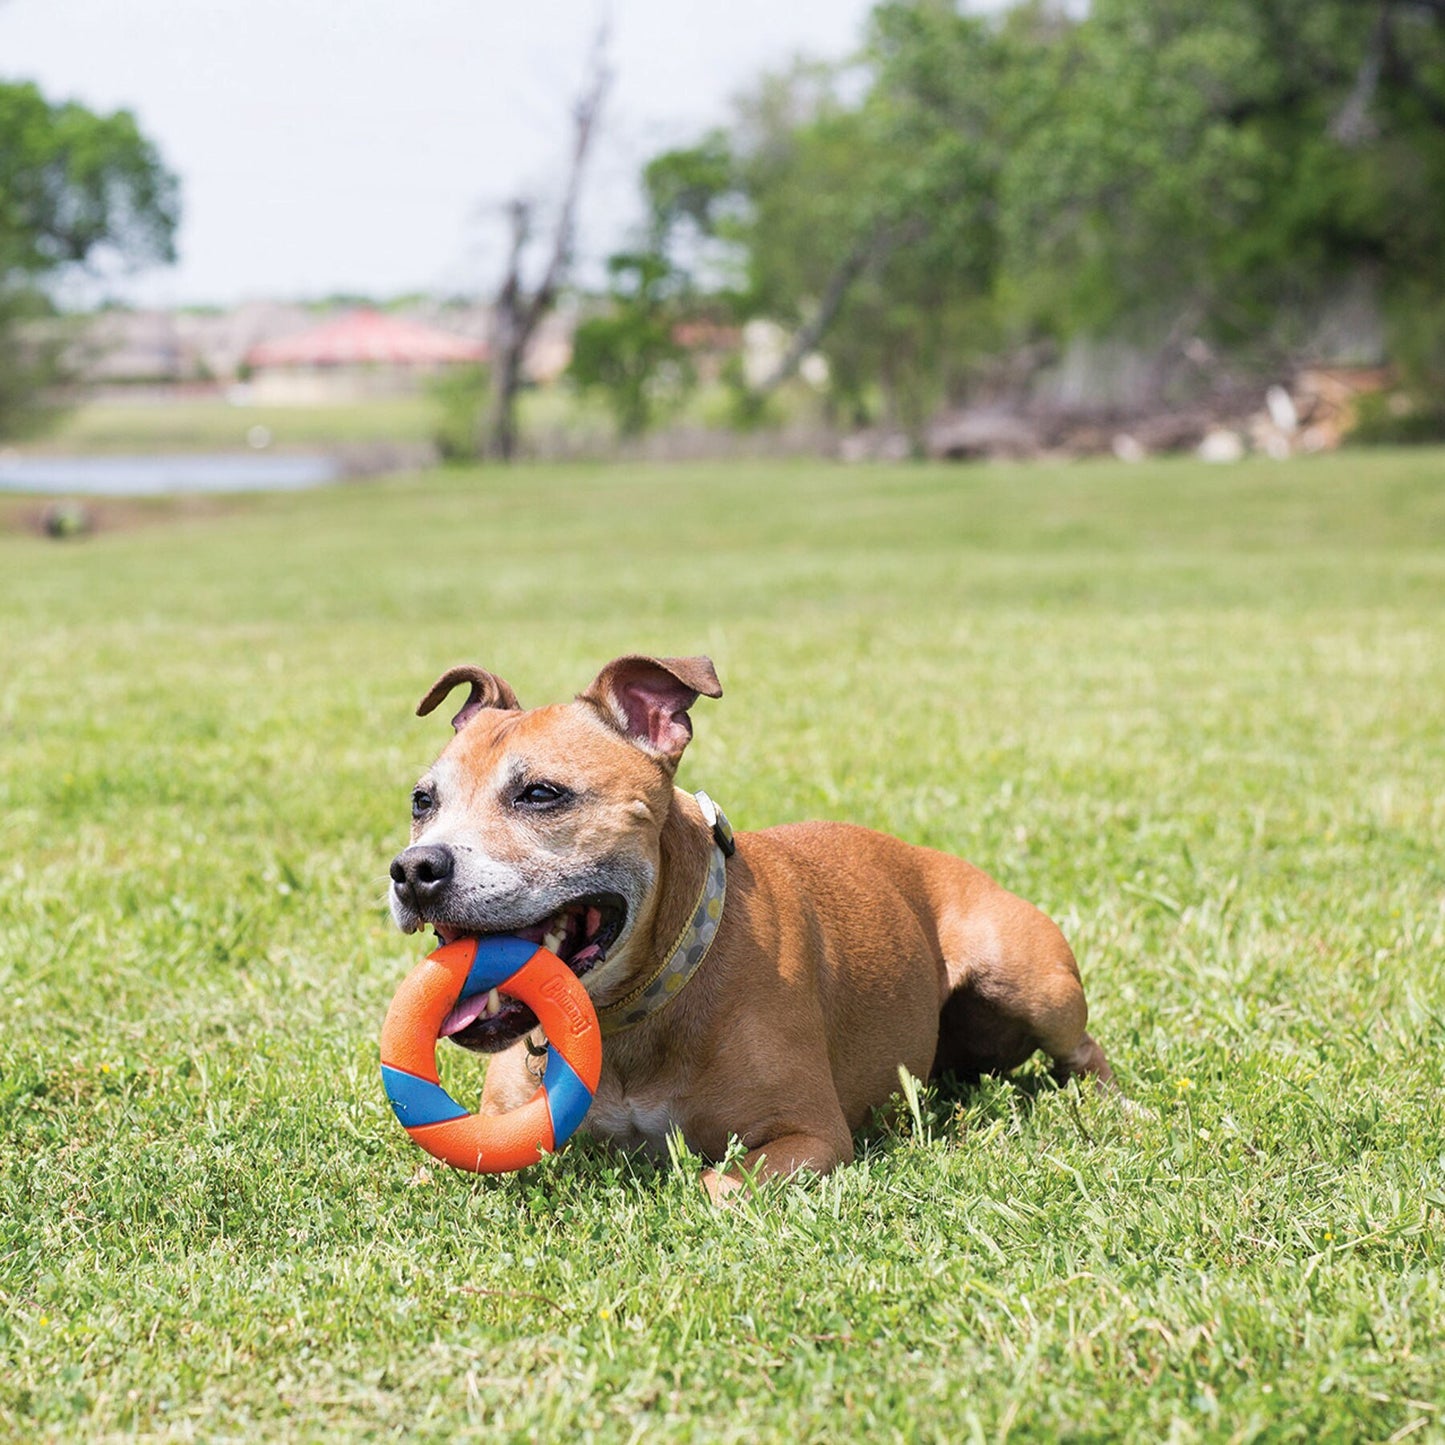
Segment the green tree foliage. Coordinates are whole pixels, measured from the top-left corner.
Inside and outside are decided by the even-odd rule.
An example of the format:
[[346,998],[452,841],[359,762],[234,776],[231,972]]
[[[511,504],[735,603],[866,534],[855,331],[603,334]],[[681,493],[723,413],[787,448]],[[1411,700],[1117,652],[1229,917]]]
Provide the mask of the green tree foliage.
[[677,339],[679,324],[687,320],[725,320],[743,309],[736,291],[729,205],[737,196],[732,150],[724,134],[715,130],[694,146],[661,154],[646,166],[642,180],[648,215],[637,245],[608,258],[608,289],[601,309],[576,328],[568,376],[580,391],[604,397],[623,436],[639,436],[661,415],[680,407],[696,383],[696,370],[685,347]]
[[482,363],[447,366],[429,381],[426,390],[433,412],[432,439],[443,459],[450,462],[470,461],[476,458],[476,418],[488,398],[491,388],[490,368]]
[[63,335],[55,326],[54,309],[41,293],[24,287],[0,287],[0,438],[15,437],[43,430],[56,414],[57,408],[44,402],[47,390],[62,378]]
[[1321,0],[1220,0],[1204,8],[1178,0],[1097,0],[1088,17],[1054,51],[1048,103],[1010,161],[1002,212],[1007,263],[1018,283],[1034,285],[1041,313],[1061,325],[1099,328],[1161,308],[1188,313],[1226,337],[1255,335],[1285,308],[1314,304],[1344,273],[1369,267],[1389,288],[1440,255],[1445,131],[1423,111],[1414,83],[1389,58],[1396,53],[1445,60],[1441,15],[1418,5]]
[[610,282],[608,311],[581,321],[574,334],[569,376],[581,391],[598,393],[606,399],[622,436],[640,436],[658,413],[680,403],[694,379],[686,351],[674,337],[679,317],[668,287],[677,274],[658,251],[614,254],[608,264]]
[[724,131],[714,130],[693,147],[666,152],[649,162],[643,172],[643,185],[648,211],[646,242],[648,250],[663,257],[672,269],[686,275],[687,265],[699,270],[711,263],[719,272],[718,280],[726,271],[726,256],[713,242],[727,238],[732,228],[729,204],[736,194],[735,161],[731,141]]
[[861,416],[871,387],[881,394],[891,418],[917,440],[931,410],[944,398],[964,394],[1006,340],[994,294],[999,266],[999,197],[1004,172],[1029,95],[1044,38],[1035,32],[1035,8],[1022,9],[1001,22],[958,13],[944,4],[888,4],[874,10],[867,53],[872,82],[857,113],[865,142],[879,157],[870,175],[855,172],[870,196],[863,204],[882,243],[875,262],[862,271],[823,346],[838,391]]
[[802,67],[765,79],[741,105],[731,130],[657,159],[647,170],[656,251],[705,293],[696,259],[719,247],[733,265],[727,300],[738,315],[769,315],[829,360],[834,401],[861,415],[880,397],[896,421],[915,431],[936,402],[988,383],[1004,359],[1078,334],[1204,336],[1269,369],[1287,362],[1330,297],[1353,280],[1373,289],[1394,319],[1394,357],[1420,378],[1445,378],[1445,78],[1445,2],[1430,0],[1096,0],[1084,14],[1038,0],[985,16],[944,0],[887,0],[873,11],[863,55],[843,68]]
[[25,337],[24,323],[44,310],[44,287],[49,280],[72,269],[117,263],[135,265],[171,261],[178,214],[177,183],[127,111],[101,116],[75,103],[50,103],[32,83],[0,83],[0,435],[22,425],[40,389],[58,377],[53,349]]

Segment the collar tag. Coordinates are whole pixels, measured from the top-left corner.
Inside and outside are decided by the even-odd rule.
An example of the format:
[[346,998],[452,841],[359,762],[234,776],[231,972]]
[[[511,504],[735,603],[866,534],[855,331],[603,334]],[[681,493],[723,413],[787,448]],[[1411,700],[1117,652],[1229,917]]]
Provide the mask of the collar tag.
[[715,842],[722,851],[725,858],[731,858],[737,850],[732,828],[726,816],[705,791],[698,791],[694,796],[711,830]]

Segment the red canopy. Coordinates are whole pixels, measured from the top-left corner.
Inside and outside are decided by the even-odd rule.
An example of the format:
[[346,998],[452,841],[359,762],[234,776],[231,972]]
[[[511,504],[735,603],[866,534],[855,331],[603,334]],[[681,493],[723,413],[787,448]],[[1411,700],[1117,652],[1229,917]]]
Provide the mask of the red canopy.
[[260,343],[249,350],[245,361],[254,368],[277,367],[319,367],[368,364],[421,365],[485,360],[487,348],[481,343],[411,320],[371,310],[359,310],[277,341]]

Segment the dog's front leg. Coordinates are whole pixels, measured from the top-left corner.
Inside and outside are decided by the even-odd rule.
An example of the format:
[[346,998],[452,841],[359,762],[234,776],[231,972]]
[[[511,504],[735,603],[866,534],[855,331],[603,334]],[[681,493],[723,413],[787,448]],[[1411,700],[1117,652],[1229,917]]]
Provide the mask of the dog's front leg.
[[722,1204],[729,1195],[746,1186],[749,1181],[789,1176],[804,1171],[824,1174],[841,1164],[851,1163],[853,1152],[851,1137],[845,1127],[841,1133],[827,1137],[806,1133],[785,1134],[749,1151],[739,1163],[725,1171],[710,1167],[702,1174],[702,1183],[714,1205]]
[[532,1038],[519,1040],[502,1051],[490,1056],[478,1111],[481,1115],[489,1117],[511,1112],[528,1102],[541,1084],[544,1058],[532,1050],[545,1046],[545,1041],[538,1032]]

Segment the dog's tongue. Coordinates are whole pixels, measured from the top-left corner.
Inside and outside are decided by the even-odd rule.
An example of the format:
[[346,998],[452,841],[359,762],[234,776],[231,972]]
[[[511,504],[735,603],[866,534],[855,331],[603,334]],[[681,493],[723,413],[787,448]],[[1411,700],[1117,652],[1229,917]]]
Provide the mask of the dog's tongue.
[[[458,1003],[444,1018],[440,1027],[438,1037],[446,1037],[463,1030],[488,1011],[489,993],[484,991]],[[514,936],[539,945],[544,944],[549,923],[544,922],[514,931]],[[438,926],[436,932],[445,945],[464,935]],[[575,961],[588,962],[592,956],[600,952],[596,945],[591,945],[580,953]],[[594,932],[600,921],[600,915],[594,908],[589,915],[590,926]]]
[[445,1037],[460,1031],[475,1021],[487,1009],[488,995],[485,991],[464,1000],[451,1010],[441,1023],[438,1037]]

